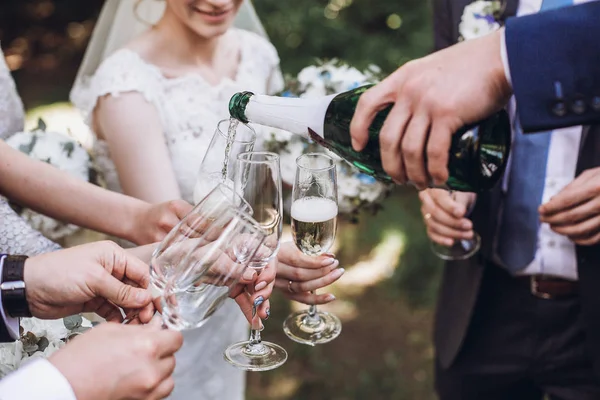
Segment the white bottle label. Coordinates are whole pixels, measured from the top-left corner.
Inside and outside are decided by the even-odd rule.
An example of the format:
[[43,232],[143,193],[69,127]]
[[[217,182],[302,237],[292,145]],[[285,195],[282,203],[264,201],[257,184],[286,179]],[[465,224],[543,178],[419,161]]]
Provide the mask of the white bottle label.
[[324,138],[323,126],[326,112],[331,100],[337,95],[332,95],[324,97],[311,99],[282,97],[259,95],[253,95],[246,107],[246,116],[250,122],[281,129],[308,138],[308,127],[320,136]]

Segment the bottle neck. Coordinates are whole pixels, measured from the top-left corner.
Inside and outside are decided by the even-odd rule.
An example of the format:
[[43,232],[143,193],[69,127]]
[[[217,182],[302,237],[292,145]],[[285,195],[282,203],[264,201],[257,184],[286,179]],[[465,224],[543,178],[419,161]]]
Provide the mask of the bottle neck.
[[250,122],[284,130],[308,138],[308,128],[310,128],[318,134],[323,136],[323,127],[326,111],[331,101],[335,95],[317,98],[299,98],[281,97],[262,95],[253,95],[250,99],[245,110],[245,116]]

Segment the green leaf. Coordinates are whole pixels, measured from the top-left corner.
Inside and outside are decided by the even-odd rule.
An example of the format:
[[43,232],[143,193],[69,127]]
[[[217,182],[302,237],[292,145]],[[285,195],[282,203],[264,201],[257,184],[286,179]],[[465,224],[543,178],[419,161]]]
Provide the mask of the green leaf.
[[65,151],[66,152],[68,157],[71,158],[72,154],[75,149],[75,146],[73,142],[64,142],[62,145],[63,151]]
[[83,320],[81,316],[79,315],[74,315],[67,317],[63,318],[63,322],[65,326],[68,330],[73,330],[77,328],[81,327]]
[[48,346],[50,344],[48,339],[45,337],[41,337],[43,338],[40,338],[37,344],[39,352],[40,351],[44,351]]
[[43,119],[42,118],[38,118],[38,125],[36,129],[34,130],[38,131],[45,132],[47,128],[47,126]]
[[30,154],[33,150],[34,147],[37,142],[38,138],[36,134],[33,134],[32,137],[31,141],[29,144],[25,145],[20,145],[19,148],[20,151],[26,154]]

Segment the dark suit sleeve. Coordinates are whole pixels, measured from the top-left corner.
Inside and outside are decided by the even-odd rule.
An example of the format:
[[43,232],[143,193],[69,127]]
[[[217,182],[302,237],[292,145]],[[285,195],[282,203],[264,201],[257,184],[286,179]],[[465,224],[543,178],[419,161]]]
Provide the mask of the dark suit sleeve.
[[434,44],[435,51],[443,49],[456,43],[456,38],[453,37],[453,20],[449,5],[449,0],[434,0],[433,4]]
[[600,123],[600,2],[595,2],[523,17],[508,19],[506,26],[506,45],[511,77],[521,124],[525,132],[548,130],[570,126]]
[[10,334],[7,328],[6,323],[2,317],[0,315],[0,343],[6,343],[13,342],[16,340]]

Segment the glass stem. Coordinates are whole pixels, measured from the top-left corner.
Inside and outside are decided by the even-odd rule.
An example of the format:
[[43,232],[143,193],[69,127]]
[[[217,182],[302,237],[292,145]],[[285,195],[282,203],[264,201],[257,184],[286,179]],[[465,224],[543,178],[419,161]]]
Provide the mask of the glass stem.
[[249,345],[252,346],[253,346],[257,345],[261,343],[261,337],[260,330],[258,329],[251,329],[249,341]]
[[[308,312],[308,316],[309,320],[314,321],[318,320],[317,307],[316,305],[310,305]],[[311,294],[316,294],[316,291],[312,290],[314,291],[310,291]]]

